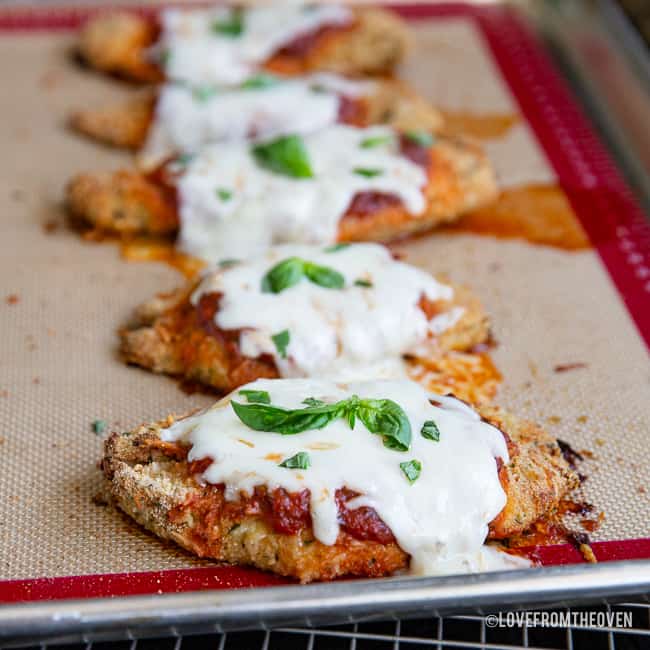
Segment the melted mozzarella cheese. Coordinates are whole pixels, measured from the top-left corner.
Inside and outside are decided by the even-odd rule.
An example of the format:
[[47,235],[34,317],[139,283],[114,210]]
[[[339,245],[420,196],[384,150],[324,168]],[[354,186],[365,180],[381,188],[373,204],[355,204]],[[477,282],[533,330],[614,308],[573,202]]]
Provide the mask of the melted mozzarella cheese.
[[[224,257],[242,257],[259,253],[270,245],[282,243],[298,243],[327,244],[336,240],[339,221],[357,193],[366,191],[393,194],[400,198],[409,213],[416,216],[423,213],[426,205],[423,191],[427,178],[424,170],[401,154],[395,133],[390,127],[380,126],[362,129],[340,125],[334,125],[303,137],[313,173],[313,178],[296,178],[266,170],[257,163],[247,143],[233,143],[208,146],[192,161],[177,182],[181,225],[178,245],[186,253],[213,262]],[[363,141],[376,138],[393,138],[389,143],[371,147],[362,147]],[[227,191],[228,200],[220,199],[219,190]],[[375,175],[365,175],[357,170],[380,172]]]
[[354,81],[330,74],[317,74],[311,76],[293,79],[279,79],[270,86],[261,88],[225,87],[208,88],[207,97],[185,84],[164,84],[159,92],[154,119],[139,161],[145,167],[153,167],[176,153],[190,153],[198,151],[206,144],[215,142],[270,138],[291,133],[306,134],[337,123],[341,95],[353,98],[372,92],[372,81]]
[[[507,499],[498,477],[496,457],[508,462],[507,447],[502,432],[481,420],[478,414],[453,398],[435,397],[438,406],[431,405],[428,393],[415,382],[387,380],[347,384],[312,379],[258,380],[242,388],[268,392],[272,405],[292,409],[305,408],[302,400],[311,397],[331,403],[357,395],[361,398],[393,399],[407,415],[413,435],[409,451],[401,452],[385,448],[379,435],[371,434],[357,417],[353,430],[344,418],[331,421],[325,428],[292,435],[254,431],[241,422],[229,402],[247,403],[245,397],[235,392],[201,414],[184,419],[161,431],[163,440],[190,442],[189,461],[210,457],[213,461],[202,477],[211,484],[224,484],[226,499],[235,500],[243,493],[250,495],[258,484],[294,492],[309,489],[314,536],[325,545],[335,544],[339,531],[335,493],[344,486],[362,495],[346,503],[350,509],[369,505],[390,528],[401,548],[411,555],[412,574],[440,574],[512,567],[516,562],[507,556],[488,551],[484,545],[489,523],[503,508]],[[278,463],[300,452],[308,453],[312,465],[306,469],[286,469]],[[420,477],[410,485],[400,467],[400,463],[414,459],[421,463]],[[425,421],[434,420],[440,432],[439,442],[424,438],[420,432]]]
[[275,3],[271,6],[243,9],[241,34],[226,33],[218,27],[233,21],[233,9],[225,7],[214,7],[203,10],[166,9],[161,15],[162,31],[157,47],[166,53],[165,72],[168,78],[196,84],[216,83],[235,84],[241,82],[281,48],[298,38],[326,26],[343,26],[349,24],[353,17],[349,9],[336,5],[322,5],[308,6],[292,3]]
[[[221,297],[215,319],[217,326],[225,330],[241,329],[240,350],[244,355],[254,358],[264,354],[272,355],[282,377],[335,377],[340,380],[374,377],[406,377],[402,356],[415,348],[424,348],[430,333],[438,334],[444,331],[441,320],[449,312],[444,312],[429,321],[418,304],[423,296],[432,301],[453,299],[453,288],[436,281],[429,273],[394,259],[388,249],[378,244],[365,243],[346,246],[329,252],[321,247],[300,245],[287,245],[271,248],[262,255],[229,268],[208,273],[191,298],[196,304],[204,293],[217,292]],[[335,270],[345,278],[344,288],[325,288],[304,278],[293,286],[278,293],[262,292],[262,278],[276,265],[292,256]],[[271,337],[285,330],[289,332],[289,344],[281,355]],[[462,315],[463,308],[452,308],[454,315],[446,320],[447,327]],[[371,283],[370,287],[357,285],[357,281]]]

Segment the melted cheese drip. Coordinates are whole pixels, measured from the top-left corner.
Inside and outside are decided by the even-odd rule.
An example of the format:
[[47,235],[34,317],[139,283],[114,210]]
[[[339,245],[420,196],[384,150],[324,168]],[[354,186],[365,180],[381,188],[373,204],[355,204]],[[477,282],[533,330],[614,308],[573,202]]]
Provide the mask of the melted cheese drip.
[[[361,129],[340,125],[335,125],[303,137],[303,141],[313,170],[313,178],[299,179],[266,170],[257,164],[247,144],[239,143],[208,146],[190,162],[185,172],[178,180],[179,209],[181,220],[179,246],[186,253],[213,262],[224,257],[243,257],[260,253],[270,245],[282,243],[301,243],[324,244],[336,241],[339,221],[358,192],[371,191],[393,194],[400,198],[411,215],[421,215],[426,207],[423,189],[426,183],[425,170],[400,154],[393,129],[381,126]],[[368,138],[393,136],[393,142],[384,145],[364,148],[360,144]],[[381,174],[371,177],[356,173],[355,169],[381,170]],[[232,193],[228,200],[220,199],[217,192],[220,188]]]
[[275,3],[271,6],[244,9],[242,34],[236,35],[223,34],[212,28],[216,24],[232,20],[232,9],[225,7],[215,7],[203,10],[166,9],[161,15],[162,31],[157,47],[168,54],[165,70],[167,78],[197,84],[216,83],[233,84],[240,83],[276,52],[299,37],[325,26],[348,25],[354,16],[348,8],[336,5],[322,5],[308,6],[292,3]]
[[197,152],[205,145],[213,142],[245,140],[253,138],[266,139],[291,133],[306,134],[337,123],[341,95],[351,98],[369,94],[374,86],[373,82],[354,81],[338,76],[324,73],[301,78],[280,80],[265,88],[215,87],[207,97],[203,98],[192,88],[184,84],[164,84],[159,91],[154,120],[138,161],[145,167],[153,167],[174,154]]
[[[288,380],[258,380],[243,388],[268,391],[273,405],[293,409],[304,408],[303,399],[313,397],[331,403],[356,395],[362,398],[392,399],[405,411],[412,429],[412,445],[407,453],[390,450],[357,419],[353,431],[343,419],[334,420],[323,429],[288,435],[253,431],[240,421],[230,405],[230,399],[246,404],[246,399],[235,392],[203,413],[179,421],[161,432],[162,439],[170,441],[183,440],[191,444],[189,461],[210,457],[213,461],[202,477],[211,484],[224,484],[226,499],[235,501],[241,493],[251,494],[257,485],[294,492],[308,489],[311,495],[310,506],[314,536],[325,545],[335,544],[339,533],[335,495],[338,488],[346,487],[362,495],[348,502],[347,508],[372,507],[392,531],[400,547],[411,555],[411,574],[453,573],[512,567],[517,562],[484,546],[489,523],[506,504],[506,496],[498,478],[496,457],[508,463],[508,453],[503,435],[467,406],[453,398],[435,397],[441,406],[432,406],[427,391],[411,381],[372,381],[347,385],[323,380],[292,379]],[[312,463],[308,470],[280,468],[278,458],[286,459],[300,452],[307,452]],[[400,468],[400,462],[416,459],[422,463],[421,475],[410,485]],[[421,437],[420,430],[426,420],[434,420],[440,430],[440,441],[436,442]]]
[[[223,330],[241,329],[240,348],[244,355],[254,358],[266,353],[273,356],[281,377],[334,377],[339,380],[364,379],[370,377],[406,377],[402,356],[417,347],[421,350],[431,335],[438,334],[454,324],[462,316],[463,308],[453,308],[428,321],[418,304],[423,295],[432,301],[453,299],[453,290],[448,286],[437,282],[429,273],[393,259],[390,251],[380,244],[354,244],[331,252],[315,246],[285,245],[272,248],[263,255],[224,270],[208,272],[191,299],[196,304],[203,293],[216,292],[222,294],[214,322]],[[343,289],[324,288],[304,278],[297,284],[276,294],[261,292],[262,279],[276,264],[291,257],[297,257],[336,270],[345,277]],[[290,339],[284,359],[270,337],[285,330],[289,331]],[[357,280],[372,283],[371,288],[355,285]]]

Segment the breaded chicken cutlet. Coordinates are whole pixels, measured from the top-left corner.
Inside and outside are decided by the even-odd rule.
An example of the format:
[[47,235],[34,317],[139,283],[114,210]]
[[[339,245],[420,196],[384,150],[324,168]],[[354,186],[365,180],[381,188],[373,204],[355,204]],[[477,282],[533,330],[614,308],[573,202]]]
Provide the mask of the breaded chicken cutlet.
[[[409,35],[403,22],[391,12],[374,8],[360,8],[350,10],[349,20],[330,25],[326,21],[307,32],[292,36],[272,49],[269,56],[257,63],[264,69],[281,75],[296,75],[322,70],[353,75],[376,75],[389,74],[402,59],[409,45]],[[143,83],[160,82],[165,79],[165,61],[151,52],[160,37],[162,29],[161,21],[155,17],[145,17],[127,12],[113,12],[99,15],[89,20],[80,34],[78,49],[80,57],[93,69],[129,80]],[[225,29],[222,34],[229,35]]]
[[[420,138],[420,132],[396,135],[402,156],[418,165],[425,172],[424,187],[420,188],[424,200],[422,213],[411,214],[397,195],[381,189],[382,176],[371,179],[376,191],[358,191],[339,217],[335,241],[389,241],[429,230],[444,223],[453,221],[466,211],[490,202],[497,196],[496,180],[491,166],[480,146],[461,139],[441,136]],[[175,238],[181,226],[178,207],[177,182],[183,176],[176,173],[176,165],[172,174],[170,164],[148,174],[127,170],[97,173],[81,173],[72,178],[66,187],[66,203],[70,217],[74,222],[99,233],[115,234],[126,239],[140,234]],[[335,126],[304,138],[327,138]],[[372,169],[356,169],[349,172],[375,176],[378,172]],[[281,200],[284,192],[293,192],[284,188],[276,195],[269,191],[265,196]],[[223,155],[223,146],[215,150],[214,160]],[[331,204],[319,202],[318,206],[324,208]],[[347,153],[343,150],[338,155],[342,157]],[[296,185],[300,190],[306,186]]]
[[[209,97],[183,86],[164,86],[157,90],[143,92],[125,102],[97,109],[81,110],[72,115],[70,124],[73,129],[100,142],[121,148],[140,150],[147,145],[154,148],[156,136],[161,132],[167,141],[166,156],[189,152],[206,143],[238,137],[238,132],[233,133],[233,120],[241,117],[242,139],[249,137],[264,138],[292,128],[304,116],[304,133],[329,125],[330,114],[315,119],[319,106],[305,105],[304,98],[310,90],[312,100],[328,101],[324,96],[329,80],[334,86],[330,93],[338,99],[338,110],[330,116],[337,122],[362,127],[374,124],[387,124],[401,130],[440,131],[443,121],[441,114],[404,82],[388,79],[357,81],[340,78],[301,77],[291,80],[257,76],[244,83],[243,89],[216,88]],[[182,136],[170,137],[175,121],[184,116]],[[202,135],[188,137],[187,128]],[[182,138],[191,142],[192,147],[183,147]],[[228,105],[227,113],[223,113],[224,96]],[[255,93],[249,87],[259,83],[259,88]],[[224,117],[218,121],[213,117],[220,112]],[[285,86],[290,91],[285,95],[281,94]],[[298,85],[306,93],[295,92]]]
[[[331,253],[314,246],[283,246],[270,250],[259,260],[228,263],[225,268],[207,272],[202,279],[172,293],[161,295],[139,306],[128,326],[120,331],[122,355],[126,362],[218,390],[221,394],[258,378],[276,378],[282,376],[368,376],[404,373],[403,355],[409,358],[406,366],[420,371],[422,383],[435,392],[445,392],[456,373],[468,373],[462,357],[455,372],[452,351],[469,351],[489,338],[489,320],[479,300],[467,288],[436,281],[428,273],[392,259],[388,250],[375,244],[355,244]],[[484,401],[492,396],[498,382],[480,377],[480,364],[473,374],[458,377],[453,389],[456,396]],[[291,286],[266,288],[268,277],[283,282],[300,264],[311,269],[313,280],[304,277]],[[288,342],[279,352],[274,342],[277,331],[287,331]],[[439,361],[441,374],[434,382],[423,369]],[[338,281],[337,287],[327,286],[326,281]],[[360,338],[367,339],[359,352]]]
[[[257,382],[196,417],[175,422],[173,418],[122,434],[113,434],[106,442],[102,467],[114,502],[136,521],[162,539],[171,540],[200,557],[253,566],[305,582],[334,579],[339,576],[379,577],[408,569],[417,573],[483,570],[486,566],[444,564],[457,551],[455,535],[469,534],[468,539],[506,542],[539,520],[553,515],[561,499],[578,484],[578,477],[567,465],[555,439],[535,424],[520,419],[496,407],[478,408],[478,415],[445,412],[453,400],[431,396],[432,425],[437,437],[420,436],[417,416],[406,398],[382,385],[352,386],[349,390],[374,391],[372,396],[391,395],[395,406],[414,425],[412,442],[405,443],[423,462],[397,464],[405,455],[373,435],[373,417],[345,425],[345,418],[318,430],[285,437],[270,432],[274,425],[254,424],[258,433],[238,423],[230,410],[236,400],[238,417],[248,422],[251,412],[279,410],[268,404],[241,404],[263,399],[274,403],[285,381]],[[323,515],[310,500],[309,489],[299,489],[303,483],[313,489],[323,484],[336,489],[336,511]],[[473,458],[485,435],[491,436],[496,460],[483,457],[468,477],[461,468]],[[344,456],[327,457],[341,441],[363,445],[366,453],[348,466]],[[303,444],[307,450],[280,464],[284,453],[261,456],[267,449]],[[386,489],[364,501],[362,485],[373,486],[376,479]],[[301,412],[330,407],[311,397]],[[490,514],[475,511],[469,495],[490,507]],[[408,522],[421,515],[422,531],[408,533]],[[474,437],[465,442],[458,425],[475,427]],[[430,520],[424,499],[433,492],[439,499],[431,502]],[[436,469],[438,463],[455,465],[449,475]],[[446,443],[463,445],[464,454],[445,449]],[[333,515],[334,535],[322,530]],[[364,394],[346,401],[364,405]],[[381,518],[382,511],[392,520],[392,528]],[[442,540],[426,545],[430,534]],[[242,478],[248,469],[253,472],[250,482]],[[398,503],[401,510],[397,514],[390,509]],[[366,470],[371,478],[364,484]],[[215,456],[204,457],[207,449]],[[310,385],[303,390],[319,390]]]

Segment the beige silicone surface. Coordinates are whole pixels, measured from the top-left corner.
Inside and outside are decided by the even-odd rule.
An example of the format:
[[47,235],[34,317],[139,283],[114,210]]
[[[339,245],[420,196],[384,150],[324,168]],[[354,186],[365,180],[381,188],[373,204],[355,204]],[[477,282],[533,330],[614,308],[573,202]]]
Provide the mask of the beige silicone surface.
[[[65,129],[66,117],[73,108],[99,105],[133,91],[76,66],[69,57],[73,34],[35,32],[0,35],[0,143],[0,478],[0,579],[194,566],[201,562],[143,532],[120,513],[92,503],[101,481],[96,465],[103,441],[90,430],[92,421],[104,418],[112,429],[125,429],[172,412],[180,413],[211,400],[182,393],[174,381],[123,365],[117,358],[115,329],[141,300],[183,282],[175,270],[158,263],[124,263],[115,245],[86,243],[64,228],[61,201],[64,182],[76,171],[108,169],[129,161],[127,156],[76,137]],[[605,511],[606,520],[596,539],[650,536],[647,433],[650,429],[650,375],[647,352],[596,254],[590,251],[572,253],[528,244],[466,235],[433,235],[402,246],[410,261],[472,286],[490,309],[499,346],[493,354],[506,379],[496,402],[541,422],[578,449],[591,449],[595,458],[588,463],[587,498]],[[424,94],[446,109],[506,113],[517,110],[473,27],[460,19],[414,26],[418,44],[402,72]],[[503,138],[487,144],[504,185],[553,180],[554,176],[523,121]],[[587,367],[557,374],[554,365],[582,362]],[[43,225],[55,219],[61,226],[48,234]]]

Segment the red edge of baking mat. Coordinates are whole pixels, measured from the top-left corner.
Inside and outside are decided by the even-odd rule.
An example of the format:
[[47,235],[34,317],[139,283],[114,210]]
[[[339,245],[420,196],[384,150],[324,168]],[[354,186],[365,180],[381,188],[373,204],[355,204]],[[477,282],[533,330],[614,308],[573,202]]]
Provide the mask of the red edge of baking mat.
[[[620,294],[646,343],[650,348],[650,226],[628,187],[531,29],[514,10],[497,6],[481,7],[457,3],[430,5],[401,5],[393,8],[408,19],[463,17],[473,19],[484,37],[509,87],[556,173],[563,189]],[[284,579],[254,570],[237,567],[216,566],[204,568],[0,581],[0,603],[77,598],[103,597],[278,585],[288,583]],[[13,8],[0,11],[0,31],[73,29],[77,27],[98,8],[80,7]],[[592,548],[599,561],[650,558],[650,538],[593,543]],[[576,549],[567,544],[530,549],[531,553],[546,566],[579,563],[585,561]]]

